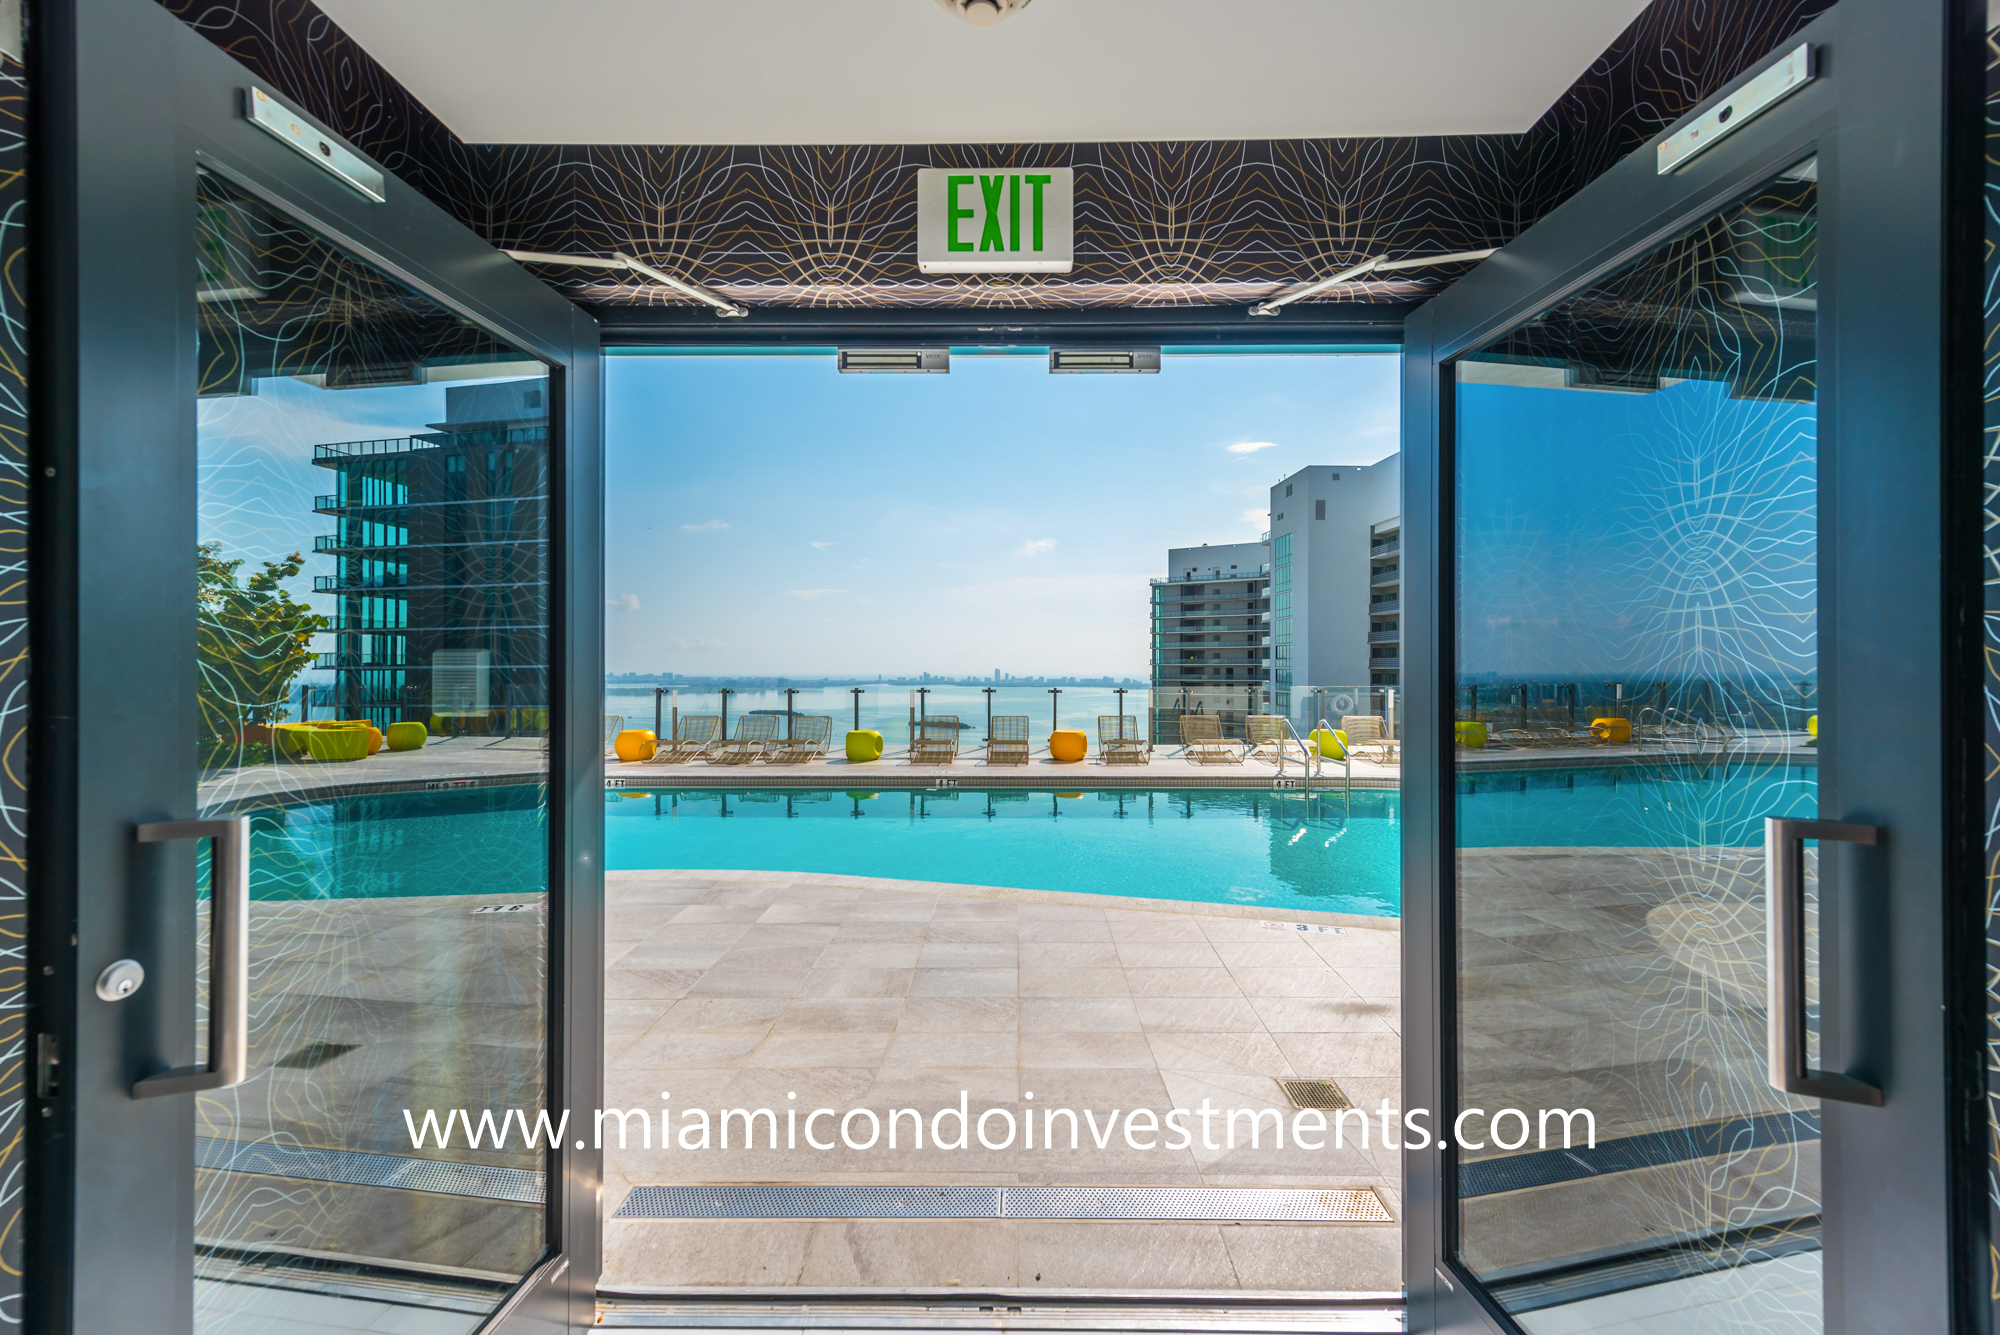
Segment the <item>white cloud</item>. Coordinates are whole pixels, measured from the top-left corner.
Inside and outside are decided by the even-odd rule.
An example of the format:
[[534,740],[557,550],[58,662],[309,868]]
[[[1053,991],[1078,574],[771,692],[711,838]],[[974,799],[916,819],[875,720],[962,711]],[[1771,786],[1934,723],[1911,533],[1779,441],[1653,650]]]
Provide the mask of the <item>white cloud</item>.
[[816,550],[825,550],[837,544],[830,541],[812,541],[808,544]]
[[727,522],[720,519],[714,519],[697,524],[687,523],[680,525],[680,531],[688,533],[693,533],[728,530],[730,526]]
[[1227,447],[1228,452],[1239,455],[1249,455],[1267,449],[1276,447],[1277,442],[1262,441],[1258,442],[1245,442],[1232,444]]
[[1261,529],[1267,524],[1269,517],[1269,510],[1246,509],[1241,512],[1239,517],[1242,522]]
[[635,612],[639,610],[641,605],[638,596],[629,592],[606,599],[606,608]]
[[850,592],[844,589],[832,588],[816,588],[814,589],[799,589],[787,591],[793,596],[809,600],[814,600],[826,595],[844,594]]
[[1056,540],[1046,538],[1026,542],[1012,553],[1017,556],[1031,558],[1054,549],[1057,545]]

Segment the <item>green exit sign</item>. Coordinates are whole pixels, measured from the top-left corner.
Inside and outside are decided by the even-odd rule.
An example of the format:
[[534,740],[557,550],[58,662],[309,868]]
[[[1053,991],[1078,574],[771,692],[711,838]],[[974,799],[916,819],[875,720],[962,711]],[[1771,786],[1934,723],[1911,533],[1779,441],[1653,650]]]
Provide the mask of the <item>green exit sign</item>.
[[1073,266],[1073,168],[983,169],[934,168],[918,171],[918,255],[920,272],[932,274],[981,273],[1069,273]]

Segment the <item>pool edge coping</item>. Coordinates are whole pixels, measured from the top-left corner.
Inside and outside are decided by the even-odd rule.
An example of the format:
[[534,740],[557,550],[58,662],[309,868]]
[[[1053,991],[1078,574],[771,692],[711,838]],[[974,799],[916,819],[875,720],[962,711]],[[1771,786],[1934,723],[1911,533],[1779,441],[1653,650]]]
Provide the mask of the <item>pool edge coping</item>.
[[[1091,907],[1117,907],[1136,911],[1268,921],[1280,920],[1271,909],[1245,905],[1120,896],[1073,891],[1055,891],[829,873],[766,870],[673,868],[669,869],[608,869],[604,872],[607,896],[615,883],[651,877],[679,880],[695,879],[724,881],[806,881],[913,894],[938,894],[941,889],[972,898]],[[1402,917],[1392,917],[1287,908],[1282,917],[1311,924],[1401,933]]]

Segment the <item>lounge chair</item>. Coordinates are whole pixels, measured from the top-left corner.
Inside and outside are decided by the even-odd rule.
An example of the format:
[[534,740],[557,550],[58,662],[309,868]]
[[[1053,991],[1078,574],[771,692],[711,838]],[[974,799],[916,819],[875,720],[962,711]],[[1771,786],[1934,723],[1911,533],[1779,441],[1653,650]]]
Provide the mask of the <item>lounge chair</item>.
[[1381,735],[1382,718],[1374,715],[1349,716],[1342,717],[1341,730],[1348,734],[1350,753],[1367,747],[1377,749],[1380,763],[1389,763],[1394,757],[1397,744]]
[[833,726],[832,716],[793,716],[791,737],[777,742],[766,756],[766,764],[801,764],[826,757],[828,752]]
[[1241,764],[1244,758],[1233,740],[1222,738],[1219,718],[1208,714],[1184,714],[1178,719],[1184,757],[1198,764]]
[[1139,730],[1136,715],[1098,715],[1097,726],[1100,759],[1105,764],[1147,764],[1149,759],[1149,749]]
[[716,743],[707,751],[706,758],[711,764],[737,765],[751,763],[763,756],[777,739],[779,716],[767,714],[751,714],[740,717],[736,736],[730,740]]
[[658,745],[649,764],[687,763],[701,756],[720,739],[720,717],[713,715],[683,715],[677,720],[674,738]]
[[960,731],[960,720],[954,715],[932,715],[920,720],[914,725],[908,756],[909,764],[950,764],[955,761]]
[[[1249,715],[1246,719],[1247,755],[1266,756],[1275,761],[1281,759],[1292,736],[1284,715]],[[1298,748],[1293,746],[1293,758],[1298,759]]]
[[1030,763],[1030,716],[994,716],[985,753],[987,765]]

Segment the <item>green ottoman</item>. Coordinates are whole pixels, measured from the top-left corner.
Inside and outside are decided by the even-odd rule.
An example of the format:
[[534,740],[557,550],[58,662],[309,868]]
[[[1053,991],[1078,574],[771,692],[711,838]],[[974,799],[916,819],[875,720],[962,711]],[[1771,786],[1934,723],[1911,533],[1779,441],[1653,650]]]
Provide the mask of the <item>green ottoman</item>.
[[405,751],[421,749],[427,744],[428,732],[423,722],[407,721],[389,724],[386,735],[386,744],[390,751]]
[[335,725],[326,727],[315,727],[306,733],[307,750],[312,760],[331,762],[357,761],[367,758],[369,737],[366,725]]
[[884,750],[883,734],[874,730],[853,730],[846,734],[845,752],[847,760],[852,763],[879,760]]

